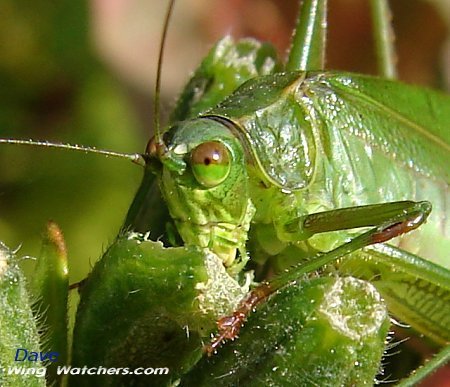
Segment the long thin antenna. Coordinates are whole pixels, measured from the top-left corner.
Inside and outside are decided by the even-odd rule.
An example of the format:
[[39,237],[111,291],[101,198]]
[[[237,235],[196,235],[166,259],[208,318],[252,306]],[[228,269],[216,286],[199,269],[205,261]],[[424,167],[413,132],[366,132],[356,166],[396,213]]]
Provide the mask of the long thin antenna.
[[0,144],[7,144],[22,145],[40,147],[55,148],[81,152],[86,153],[98,154],[103,155],[107,157],[114,157],[118,158],[127,159],[137,164],[141,165],[145,165],[145,161],[142,155],[138,153],[124,153],[105,150],[101,150],[94,147],[89,147],[72,144],[54,143],[46,141],[40,141],[17,139],[8,139],[0,138]]
[[163,58],[166,37],[167,35],[169,23],[174,5],[175,0],[170,0],[170,2],[166,13],[161,40],[159,52],[157,70],[155,90],[154,103],[154,120],[155,134],[156,142],[159,143],[161,135],[160,130],[160,97],[161,81],[161,77]]

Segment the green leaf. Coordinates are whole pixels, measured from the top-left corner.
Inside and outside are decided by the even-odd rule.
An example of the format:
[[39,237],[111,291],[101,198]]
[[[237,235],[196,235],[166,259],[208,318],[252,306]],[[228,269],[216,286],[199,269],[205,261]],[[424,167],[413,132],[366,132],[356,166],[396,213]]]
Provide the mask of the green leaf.
[[[40,352],[39,337],[35,319],[31,310],[29,297],[27,293],[24,277],[18,265],[18,259],[13,251],[9,250],[4,244],[0,242],[0,386],[45,386],[45,368],[40,361],[33,361],[19,362],[15,361],[16,351],[21,348],[29,351]],[[26,373],[24,374],[9,373],[13,366],[16,371]],[[31,372],[43,372],[39,378]],[[21,359],[24,352],[20,352]]]

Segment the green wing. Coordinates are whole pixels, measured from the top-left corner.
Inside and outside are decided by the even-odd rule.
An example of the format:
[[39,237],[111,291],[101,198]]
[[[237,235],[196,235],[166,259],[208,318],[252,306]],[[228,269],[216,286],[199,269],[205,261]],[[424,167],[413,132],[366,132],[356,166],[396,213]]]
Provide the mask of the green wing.
[[292,72],[271,75],[248,81],[217,107],[208,113],[223,116],[235,122],[246,146],[262,173],[271,183],[288,190],[294,190],[306,187],[312,180],[318,140],[326,148],[328,139],[321,128],[328,127],[345,135],[357,138],[395,161],[426,177],[449,182],[450,170],[447,166],[450,152],[450,97],[438,92],[418,87],[372,77],[353,74],[314,72],[310,73]]
[[450,169],[448,165],[450,154],[450,96],[428,89],[373,77],[352,74],[332,73],[318,73],[309,77],[305,81],[315,103],[315,107],[327,125],[332,125],[351,136],[358,137],[363,141],[391,158],[393,162],[397,162],[419,174],[450,183]]

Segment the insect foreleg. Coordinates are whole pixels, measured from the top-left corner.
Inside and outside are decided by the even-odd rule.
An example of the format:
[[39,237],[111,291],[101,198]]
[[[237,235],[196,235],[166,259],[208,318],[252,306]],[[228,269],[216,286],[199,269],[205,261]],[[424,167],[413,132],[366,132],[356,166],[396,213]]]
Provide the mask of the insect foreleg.
[[[378,226],[385,224],[391,224],[390,232],[393,234],[388,236],[388,229],[383,235],[379,235],[377,240],[371,243],[379,243],[385,241],[384,238],[390,239],[397,235],[407,232],[417,227],[424,222],[431,211],[431,204],[425,201],[421,202],[403,201],[371,205],[351,207],[315,213],[290,220],[283,224],[277,222],[276,226],[278,238],[283,241],[292,241],[305,240],[319,233],[365,227]],[[407,223],[403,221],[410,219]]]
[[[253,290],[232,315],[220,319],[218,323],[219,332],[211,343],[203,349],[211,355],[220,345],[224,340],[233,339],[239,334],[239,331],[249,313],[259,304],[269,296],[284,287],[295,281],[301,279],[304,275],[319,269],[325,265],[332,263],[364,247],[377,243],[386,241],[419,226],[426,218],[430,210],[430,205],[426,202],[421,202],[413,205],[409,210],[403,210],[396,216],[390,216],[391,221],[384,222],[380,225],[354,238],[348,242],[326,253],[321,253],[312,259],[304,263],[294,266],[289,270],[270,281],[262,284]],[[373,206],[363,206],[364,211]],[[427,207],[428,211],[424,211],[423,207]]]

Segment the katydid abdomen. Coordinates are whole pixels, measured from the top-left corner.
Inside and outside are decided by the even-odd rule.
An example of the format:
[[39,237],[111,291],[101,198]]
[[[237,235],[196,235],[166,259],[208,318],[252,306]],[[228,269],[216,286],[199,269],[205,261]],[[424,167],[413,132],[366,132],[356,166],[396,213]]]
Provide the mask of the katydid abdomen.
[[[414,232],[396,239],[392,244],[445,267],[450,267],[448,256],[450,249],[450,225],[446,215],[450,204],[448,160],[450,147],[448,124],[450,120],[450,99],[442,94],[408,85],[359,75],[331,73],[285,73],[248,82],[209,114],[225,117],[236,125],[236,133],[245,144],[252,184],[250,191],[256,210],[251,233],[257,237],[259,227],[264,230],[260,232],[263,248],[270,253],[279,253],[283,248],[283,234],[277,240],[268,238],[267,224],[274,224],[273,234],[280,233],[277,224],[284,224],[293,218],[333,209],[404,200],[429,200],[434,208],[427,222]],[[343,242],[351,232],[341,231],[316,235],[308,240],[309,246],[325,252]],[[250,109],[243,107],[250,98]]]

